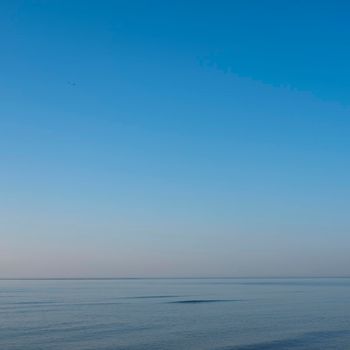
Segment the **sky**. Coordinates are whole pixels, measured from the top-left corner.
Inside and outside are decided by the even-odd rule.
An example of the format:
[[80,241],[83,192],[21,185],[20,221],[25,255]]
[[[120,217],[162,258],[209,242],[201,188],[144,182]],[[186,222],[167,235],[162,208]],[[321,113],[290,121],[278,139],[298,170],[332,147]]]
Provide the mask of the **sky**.
[[217,277],[349,276],[350,218],[350,137],[350,4],[346,1],[151,1],[0,1],[0,278],[93,277]]

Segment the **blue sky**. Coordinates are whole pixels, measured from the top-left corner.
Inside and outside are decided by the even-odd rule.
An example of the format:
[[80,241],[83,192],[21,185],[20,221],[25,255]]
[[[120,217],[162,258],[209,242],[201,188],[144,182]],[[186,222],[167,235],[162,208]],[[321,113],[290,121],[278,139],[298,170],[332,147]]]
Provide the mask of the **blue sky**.
[[347,248],[350,243],[348,211],[350,202],[349,167],[350,44],[349,5],[344,1],[158,1],[2,1],[0,5],[1,78],[0,131],[0,239],[0,277],[175,276],[326,276],[347,275],[350,260]]

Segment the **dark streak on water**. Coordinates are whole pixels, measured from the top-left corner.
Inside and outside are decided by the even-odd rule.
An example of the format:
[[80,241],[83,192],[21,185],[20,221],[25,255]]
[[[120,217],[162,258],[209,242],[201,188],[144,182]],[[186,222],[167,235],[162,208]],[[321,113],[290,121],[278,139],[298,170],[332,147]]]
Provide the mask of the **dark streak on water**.
[[195,304],[210,303],[214,303],[231,302],[235,302],[240,301],[242,300],[227,299],[229,300],[221,299],[194,299],[190,300],[186,300],[172,301],[168,303],[177,304]]
[[172,298],[185,297],[182,295],[160,295],[152,296],[147,295],[143,296],[134,296],[130,297],[126,296],[127,297],[120,297],[123,299],[157,299],[168,298]]

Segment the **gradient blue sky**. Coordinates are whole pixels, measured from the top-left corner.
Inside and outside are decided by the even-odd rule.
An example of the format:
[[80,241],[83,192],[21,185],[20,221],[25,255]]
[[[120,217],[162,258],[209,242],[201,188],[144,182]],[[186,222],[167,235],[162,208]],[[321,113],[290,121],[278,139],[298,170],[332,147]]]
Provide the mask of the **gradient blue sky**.
[[350,133],[350,4],[346,1],[0,1],[1,80],[0,87],[0,277],[177,276],[326,276],[349,275]]

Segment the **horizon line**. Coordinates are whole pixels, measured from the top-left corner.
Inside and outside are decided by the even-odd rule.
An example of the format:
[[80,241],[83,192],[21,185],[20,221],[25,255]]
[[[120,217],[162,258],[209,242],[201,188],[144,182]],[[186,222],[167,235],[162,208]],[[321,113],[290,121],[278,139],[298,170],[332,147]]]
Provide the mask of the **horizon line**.
[[173,277],[169,276],[149,277],[98,277],[94,276],[88,277],[3,277],[5,278],[0,277],[0,281],[3,280],[60,280],[151,280],[174,279],[323,279],[350,278],[350,275],[341,275],[337,276],[209,276],[205,277],[195,276],[187,276]]

